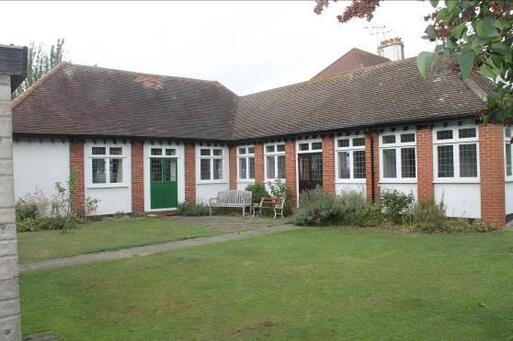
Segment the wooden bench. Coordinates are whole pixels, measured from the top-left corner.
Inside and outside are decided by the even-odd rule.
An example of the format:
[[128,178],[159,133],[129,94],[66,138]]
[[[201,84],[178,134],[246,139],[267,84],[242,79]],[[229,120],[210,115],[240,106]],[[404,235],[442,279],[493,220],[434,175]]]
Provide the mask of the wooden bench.
[[262,209],[274,209],[274,215],[273,220],[279,215],[282,219],[284,217],[283,210],[284,210],[285,198],[279,197],[269,197],[265,198],[263,197],[259,203],[254,204],[253,211],[253,218],[257,214],[262,215]]
[[212,208],[215,207],[238,208],[242,208],[242,215],[245,216],[245,208],[249,207],[251,215],[253,205],[252,200],[252,192],[246,191],[231,190],[227,191],[219,192],[215,198],[210,198],[209,203],[209,212],[212,216]]

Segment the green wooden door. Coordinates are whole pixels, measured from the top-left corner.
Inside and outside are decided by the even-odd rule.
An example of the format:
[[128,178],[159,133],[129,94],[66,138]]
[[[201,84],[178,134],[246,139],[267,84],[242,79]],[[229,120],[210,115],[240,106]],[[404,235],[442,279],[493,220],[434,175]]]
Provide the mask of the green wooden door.
[[178,203],[177,194],[177,158],[150,158],[150,177],[151,209],[176,208]]

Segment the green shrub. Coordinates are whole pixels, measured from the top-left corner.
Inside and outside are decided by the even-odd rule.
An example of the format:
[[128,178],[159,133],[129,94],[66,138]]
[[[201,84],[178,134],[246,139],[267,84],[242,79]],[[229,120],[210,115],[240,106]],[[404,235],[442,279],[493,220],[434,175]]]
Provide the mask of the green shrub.
[[395,189],[393,190],[389,190],[382,192],[381,197],[381,206],[384,213],[387,219],[396,224],[402,223],[402,216],[408,213],[414,201],[413,193],[407,195]]
[[288,216],[292,214],[293,212],[293,208],[291,203],[291,199],[290,192],[286,184],[279,179],[278,179],[274,181],[274,182],[270,184],[271,192],[271,196],[284,198],[286,199],[283,211],[284,215],[284,216]]
[[418,202],[414,204],[410,212],[404,219],[407,224],[414,228],[427,232],[446,231],[448,224],[448,219],[446,216],[446,208],[443,202],[437,204],[432,201],[428,201],[424,202]]
[[252,192],[252,201],[255,203],[260,203],[261,199],[264,198],[269,197],[269,194],[264,184],[254,183],[256,184],[251,184],[246,187],[246,191]]
[[19,201],[18,201],[15,207],[16,217],[16,221],[23,221],[28,219],[32,219],[33,220],[37,219],[39,215],[38,208],[36,204],[36,203],[21,200]]
[[307,200],[303,199],[296,216],[296,224],[304,226],[321,226],[339,223],[343,214],[342,206],[340,200],[335,196],[326,194],[320,195],[320,193],[314,193],[319,197],[314,200]]
[[352,213],[351,220],[351,225],[361,227],[375,227],[381,225],[383,222],[383,215],[381,211],[381,207],[376,204],[368,204]]
[[187,201],[179,205],[178,209],[178,213],[181,215],[186,216],[202,216],[209,215],[209,207],[201,203],[196,203],[192,201]]

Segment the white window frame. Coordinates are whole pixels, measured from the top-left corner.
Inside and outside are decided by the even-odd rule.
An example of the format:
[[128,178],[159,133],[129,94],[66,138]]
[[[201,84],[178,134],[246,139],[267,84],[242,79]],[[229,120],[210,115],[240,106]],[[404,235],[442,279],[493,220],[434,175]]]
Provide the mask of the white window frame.
[[[253,145],[243,145],[235,147],[237,148],[237,181],[240,182],[254,182],[255,178],[254,175],[251,179],[250,174],[250,166],[249,168],[250,162],[248,161],[252,158],[253,158],[254,166],[255,167],[254,172],[254,174],[256,169],[255,158],[255,146]],[[241,178],[240,175],[240,162],[242,158],[246,164],[246,178]],[[244,148],[245,150],[245,154],[240,154],[240,148]],[[253,153],[249,153],[249,148],[253,148]]]
[[[513,140],[513,127],[509,126],[505,126],[507,127],[504,127],[504,167],[505,181],[508,182],[513,182],[513,164],[512,167],[512,175],[508,175],[507,172],[507,159],[506,155],[507,153],[506,148],[506,144],[510,143],[511,147],[510,151],[512,163],[513,163],[513,144],[511,143]],[[509,138],[506,132],[509,128],[510,134]]]
[[[285,152],[285,142],[274,142],[272,143],[267,143],[263,145],[264,151],[264,174],[265,182],[269,182],[269,181],[273,182],[277,180],[285,181],[285,177],[281,178],[278,177],[279,172],[278,159],[279,156],[284,156],[286,159]],[[268,168],[267,157],[274,157],[274,170],[275,178],[268,178]],[[267,146],[274,146],[274,152],[267,152]],[[277,151],[277,148],[279,145],[284,147],[284,151]],[[284,176],[286,171],[284,168]]]
[[[379,136],[379,165],[380,183],[417,183],[418,171],[418,158],[416,144],[417,139],[416,130],[411,129],[407,130],[397,129],[394,131],[390,131],[382,132]],[[415,177],[402,178],[402,155],[401,150],[405,148],[414,148],[415,152]],[[395,150],[396,156],[396,177],[392,178],[384,178],[384,151],[389,149]],[[414,134],[415,138],[413,142],[401,142],[401,135],[405,134]],[[395,143],[383,143],[383,136],[395,135]]]
[[[321,138],[315,138],[317,139],[299,140],[296,143],[296,150],[297,154],[308,153],[320,153],[323,151],[322,140]],[[300,150],[299,146],[302,144],[308,144],[308,150]],[[313,149],[312,146],[315,143],[321,143],[321,149]]]
[[[366,153],[365,147],[365,143],[361,146],[353,146],[353,139],[361,138],[365,139],[365,135],[352,135],[348,136],[342,136],[335,138],[335,159],[336,183],[366,183],[366,177],[362,178],[354,178],[354,168],[353,153],[356,151],[363,151]],[[349,178],[340,178],[339,161],[339,152],[348,152],[349,154],[350,174]],[[345,147],[339,147],[339,140],[349,140],[349,146]]]
[[[444,127],[442,126],[434,128],[432,132],[433,150],[433,178],[435,183],[480,183],[480,161],[479,138],[479,128],[474,124],[464,124],[462,125],[452,125]],[[477,177],[460,177],[460,166],[459,145],[466,144],[476,144]],[[453,157],[454,177],[438,177],[438,146],[442,146],[445,145],[453,145]],[[467,128],[474,128],[476,132],[476,137],[470,138],[459,138],[459,129],[465,129]],[[452,139],[440,140],[437,139],[437,131],[452,130]]]
[[[126,164],[128,156],[125,146],[121,144],[109,143],[91,143],[86,145],[86,154],[88,171],[87,188],[109,188],[128,187],[127,178],[128,177]],[[106,179],[105,183],[93,183],[93,159],[105,159],[105,165]],[[113,183],[110,182],[110,159],[121,159],[121,163],[122,181]],[[96,147],[105,148],[105,154],[93,154],[92,150]],[[110,148],[121,148],[121,154],[117,155],[110,155]]]
[[[225,146],[201,146],[201,145],[197,147],[197,183],[200,184],[213,184],[226,183],[226,160],[227,154]],[[201,159],[210,159],[210,179],[201,179]],[[220,158],[222,166],[221,171],[222,171],[222,175],[220,179],[214,179],[214,160]],[[210,155],[201,155],[201,150],[206,149],[210,150]],[[223,155],[214,155],[213,150],[221,150]]]

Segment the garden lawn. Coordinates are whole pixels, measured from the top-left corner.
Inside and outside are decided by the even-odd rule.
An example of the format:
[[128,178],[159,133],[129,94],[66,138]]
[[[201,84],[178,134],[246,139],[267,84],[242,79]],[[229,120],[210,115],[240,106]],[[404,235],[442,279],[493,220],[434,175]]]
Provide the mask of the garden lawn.
[[507,339],[513,337],[513,232],[500,232],[484,234],[424,235],[405,235],[365,230],[329,229],[303,229],[269,236],[210,245],[149,256],[21,275],[22,321],[24,334],[50,330],[64,340],[271,339],[377,339]]
[[107,218],[103,220],[84,224],[65,233],[58,231],[43,231],[18,233],[18,246],[19,258],[21,262],[41,260],[124,248],[143,245],[152,244],[216,234],[220,232],[213,229],[193,225],[167,218],[154,218],[144,217],[138,218],[118,217],[116,218]]

